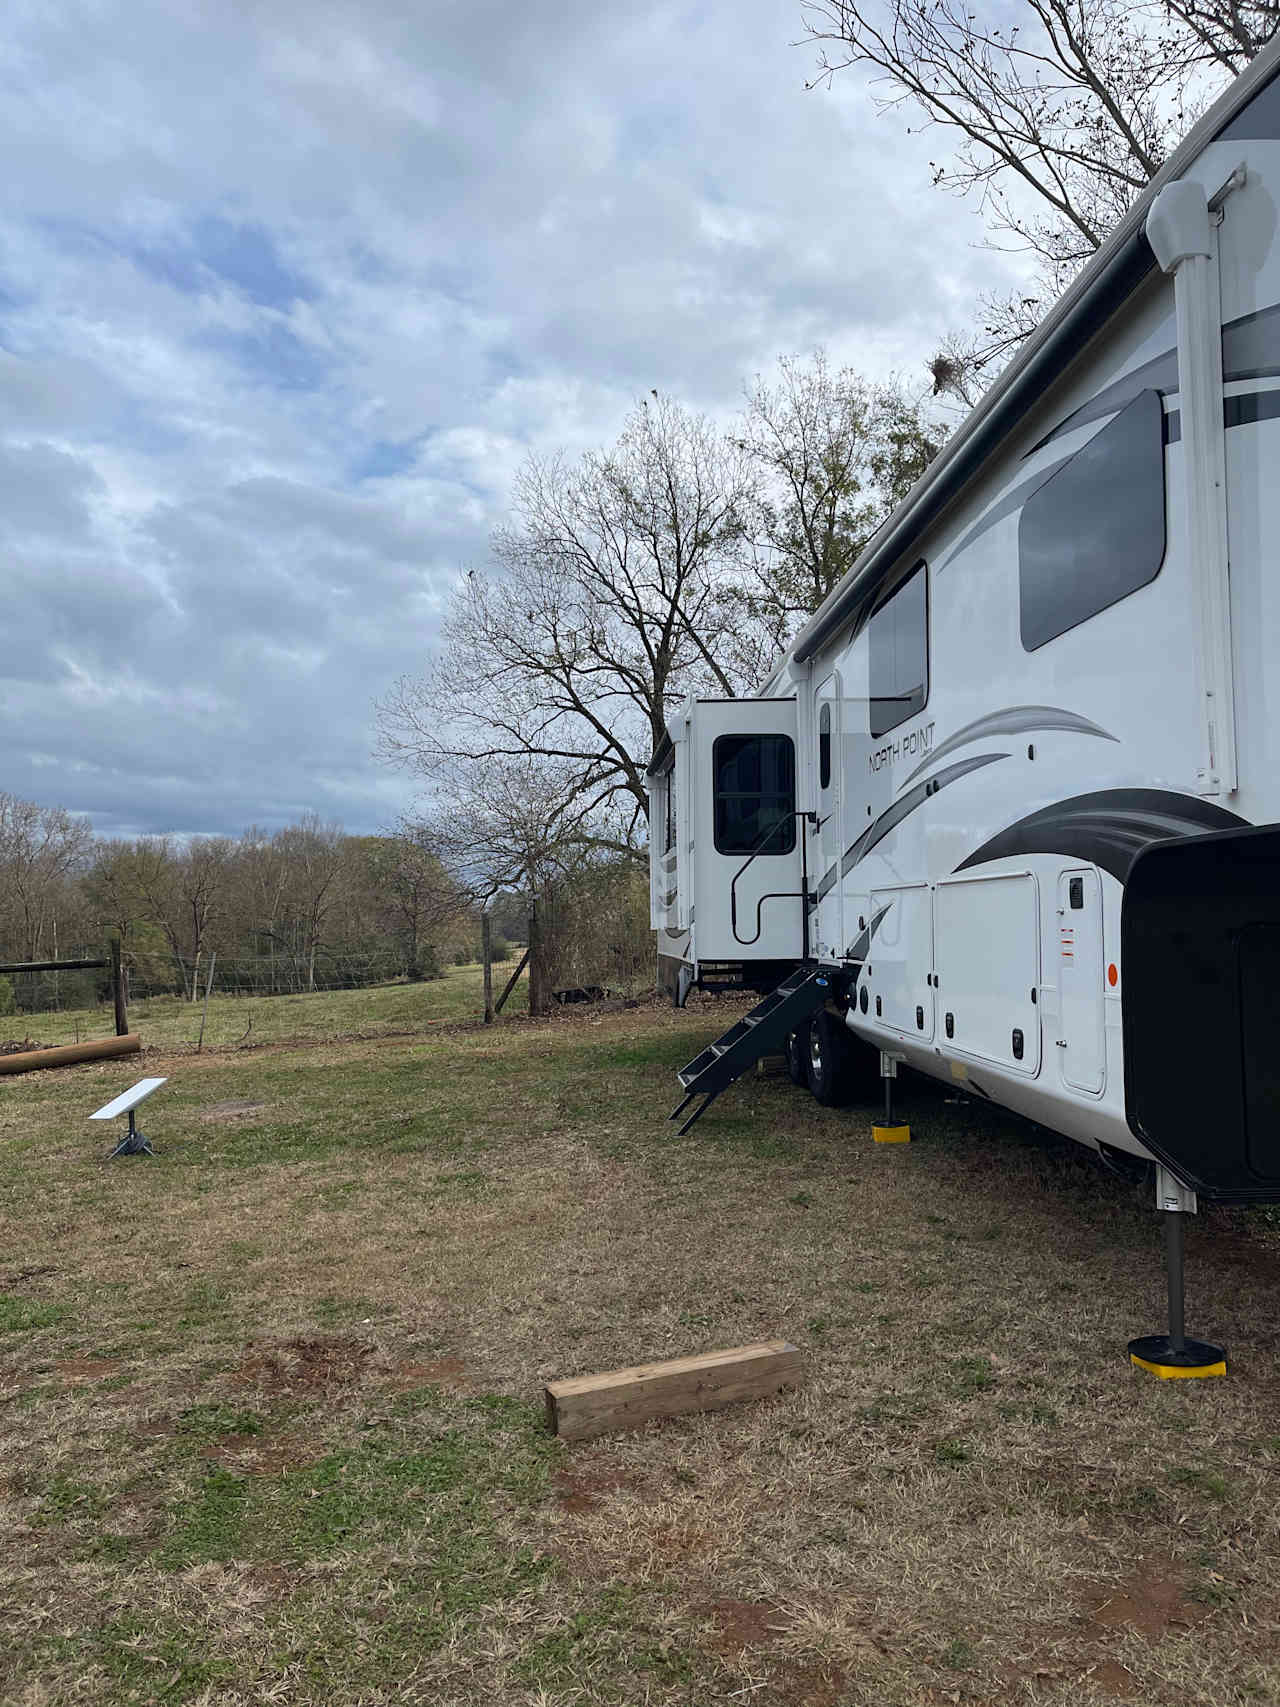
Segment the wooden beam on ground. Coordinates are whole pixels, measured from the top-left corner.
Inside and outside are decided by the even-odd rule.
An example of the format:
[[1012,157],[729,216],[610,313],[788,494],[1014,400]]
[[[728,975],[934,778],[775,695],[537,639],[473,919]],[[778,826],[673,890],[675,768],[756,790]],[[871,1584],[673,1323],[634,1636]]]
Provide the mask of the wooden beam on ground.
[[777,1340],[549,1383],[544,1390],[549,1430],[567,1440],[584,1439],[608,1432],[636,1427],[652,1419],[719,1408],[741,1401],[765,1397],[799,1381],[801,1364],[799,1348],[788,1342]]
[[514,972],[511,976],[494,1006],[495,1013],[499,1013],[502,1009],[530,958],[530,952],[527,947]]
[[141,1039],[137,1033],[76,1044],[52,1047],[0,1056],[0,1075],[15,1074],[73,1063],[133,1054],[141,1051]]

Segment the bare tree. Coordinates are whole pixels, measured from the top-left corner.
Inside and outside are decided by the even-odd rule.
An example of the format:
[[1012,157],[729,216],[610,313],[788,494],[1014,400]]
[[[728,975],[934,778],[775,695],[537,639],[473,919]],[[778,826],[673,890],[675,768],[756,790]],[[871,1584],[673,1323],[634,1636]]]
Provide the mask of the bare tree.
[[380,753],[437,786],[473,765],[546,767],[586,827],[595,812],[620,806],[633,828],[648,810],[643,771],[673,701],[691,688],[731,695],[743,685],[734,672],[734,627],[741,619],[724,594],[753,482],[748,461],[704,420],[656,393],[632,412],[615,447],[577,461],[530,458],[515,483],[513,524],[493,536],[494,576],[471,572],[454,595],[443,629],[444,649],[423,679],[401,681],[379,711]]
[[162,930],[179,973],[186,1000],[197,1000],[200,963],[206,950],[210,933],[224,898],[233,845],[222,837],[195,837],[186,846],[176,846],[168,836],[141,838],[134,852],[136,880],[148,915]]
[[392,834],[370,839],[367,845],[368,870],[380,905],[379,911],[402,946],[405,975],[412,980],[423,977],[423,957],[436,946],[434,940],[444,928],[456,927],[468,913],[468,897],[460,884],[446,872],[438,853],[436,836],[423,824],[403,819]]
[[747,507],[745,599],[753,619],[744,633],[747,642],[768,649],[753,673],[758,677],[852,565],[875,531],[923,472],[945,438],[945,430],[895,384],[874,384],[848,367],[832,371],[821,348],[807,362],[784,356],[771,383],[759,376],[749,390],[738,443],[761,475],[754,499]]
[[296,949],[308,990],[314,990],[316,958],[324,940],[327,921],[339,902],[346,861],[345,839],[339,824],[324,824],[315,813],[306,813],[298,824],[278,832],[275,838],[287,871],[285,894],[295,928]]
[[958,0],[801,0],[806,33],[819,47],[819,82],[851,67],[863,67],[878,79],[880,107],[911,106],[926,124],[947,131],[953,151],[932,166],[936,185],[977,196],[990,229],[1013,247],[1032,251],[1039,263],[1039,285],[1032,297],[985,303],[986,336],[959,363],[955,353],[934,368],[936,387],[959,394],[992,375],[1003,358],[1112,229],[1194,119],[1230,77],[1238,73],[1274,34],[1279,16],[1272,0],[1016,0],[1012,11],[971,11]]
[[68,880],[86,861],[93,843],[90,824],[59,807],[46,807],[0,792],[0,906],[4,935],[18,946],[23,959],[34,960],[53,945],[59,899]]

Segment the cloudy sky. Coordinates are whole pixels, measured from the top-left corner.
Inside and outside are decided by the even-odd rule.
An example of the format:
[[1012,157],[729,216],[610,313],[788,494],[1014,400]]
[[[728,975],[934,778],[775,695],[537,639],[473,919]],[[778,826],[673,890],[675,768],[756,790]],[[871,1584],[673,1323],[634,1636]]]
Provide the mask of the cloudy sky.
[[0,27],[0,498],[5,622],[0,664],[0,790],[87,813],[102,834],[227,832],[288,822],[309,808],[358,832],[385,825],[411,798],[408,782],[373,761],[373,702],[429,656],[443,598],[459,568],[479,563],[524,453],[609,442],[636,396],[655,386],[712,413],[732,409],[748,376],[816,343],[869,371],[918,377],[938,332],[968,325],[976,292],[1005,282],[1010,264],[983,250],[975,212],[929,188],[927,161],[940,139],[907,136],[904,116],[879,117],[855,78],[806,94],[815,55],[802,45],[799,0],[704,0],[609,8],[582,0],[251,0],[203,6],[176,0],[10,0]]

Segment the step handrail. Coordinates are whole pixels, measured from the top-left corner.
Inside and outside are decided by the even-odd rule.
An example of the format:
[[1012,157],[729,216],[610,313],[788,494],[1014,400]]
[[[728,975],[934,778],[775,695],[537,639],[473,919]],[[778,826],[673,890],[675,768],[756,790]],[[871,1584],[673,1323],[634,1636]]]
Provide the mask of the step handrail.
[[[730,893],[731,929],[736,942],[743,946],[752,946],[759,941],[762,934],[762,911],[765,900],[783,898],[800,898],[802,902],[802,959],[809,960],[809,896],[807,870],[807,826],[817,815],[805,809],[793,809],[770,825],[731,880]],[[736,888],[740,878],[763,851],[767,841],[791,818],[802,819],[800,836],[802,891],[768,892],[757,899],[755,936],[744,938],[738,931]]]

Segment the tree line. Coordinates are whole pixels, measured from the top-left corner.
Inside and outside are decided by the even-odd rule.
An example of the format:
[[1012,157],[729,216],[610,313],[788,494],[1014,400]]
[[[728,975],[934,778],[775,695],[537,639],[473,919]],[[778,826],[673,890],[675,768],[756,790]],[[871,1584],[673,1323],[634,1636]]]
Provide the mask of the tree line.
[[[406,825],[386,835],[352,836],[310,814],[274,833],[251,827],[240,836],[98,838],[84,817],[0,793],[0,961],[11,963],[90,956],[118,939],[134,995],[167,990],[192,1000],[203,991],[212,966],[217,988],[269,994],[435,975],[445,961],[475,958],[480,921],[471,898],[416,828]],[[11,975],[0,995],[5,1006],[44,1007],[55,996],[64,1003],[92,994],[92,975]],[[505,953],[504,935],[519,933],[523,914],[518,908],[499,913],[494,935]]]

